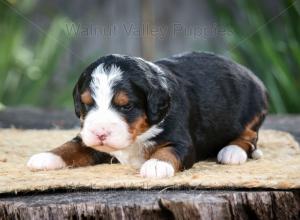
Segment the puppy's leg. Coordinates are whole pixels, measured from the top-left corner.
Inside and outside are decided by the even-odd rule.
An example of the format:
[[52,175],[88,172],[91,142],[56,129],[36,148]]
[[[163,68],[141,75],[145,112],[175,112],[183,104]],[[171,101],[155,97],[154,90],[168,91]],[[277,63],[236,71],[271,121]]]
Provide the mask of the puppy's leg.
[[250,155],[254,159],[258,159],[262,156],[262,152],[256,147],[258,134],[257,132],[252,130],[248,127],[241,135],[241,136],[233,141],[227,146],[221,149],[217,157],[218,162],[224,164],[241,164],[247,161],[248,155]]
[[76,167],[87,166],[102,163],[108,163],[112,161],[112,157],[108,154],[97,151],[84,145],[80,137],[75,137],[75,138],[67,142],[61,146],[54,149],[48,152],[41,153],[33,155],[28,161],[27,166],[32,170],[50,170],[61,169],[67,167]]
[[150,159],[145,162],[142,166],[140,170],[140,174],[142,177],[157,178],[161,178],[174,176],[175,172],[179,171],[181,168],[181,163],[175,152],[173,147],[162,147],[164,148],[160,148],[153,153],[150,157]]

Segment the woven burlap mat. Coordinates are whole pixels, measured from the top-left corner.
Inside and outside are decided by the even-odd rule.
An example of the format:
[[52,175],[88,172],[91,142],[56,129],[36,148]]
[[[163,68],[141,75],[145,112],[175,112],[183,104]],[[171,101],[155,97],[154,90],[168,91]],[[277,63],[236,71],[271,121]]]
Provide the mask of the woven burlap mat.
[[259,160],[250,160],[246,163],[241,165],[217,165],[214,159],[200,162],[194,165],[193,168],[177,174],[171,178],[160,179],[156,180],[150,179],[139,178],[138,171],[128,166],[117,164],[106,164],[81,168],[50,171],[46,171],[32,172],[27,169],[26,162],[31,155],[51,149],[59,145],[72,138],[79,131],[75,130],[30,130],[2,129],[0,132],[0,193],[54,189],[58,188],[69,189],[83,188],[100,189],[132,188],[137,189],[160,188],[172,187],[177,188],[212,188],[217,189],[222,188],[260,188],[291,189],[300,188],[300,158],[299,145],[289,133],[271,130],[264,130],[260,132],[259,139],[259,146],[264,153],[264,157]]

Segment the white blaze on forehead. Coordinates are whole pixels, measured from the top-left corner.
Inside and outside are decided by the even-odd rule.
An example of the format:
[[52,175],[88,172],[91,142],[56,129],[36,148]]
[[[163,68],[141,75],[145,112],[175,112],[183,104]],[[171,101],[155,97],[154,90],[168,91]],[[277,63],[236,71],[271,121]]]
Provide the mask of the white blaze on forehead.
[[104,68],[104,64],[100,64],[92,73],[92,79],[90,85],[92,96],[95,102],[95,108],[91,109],[87,114],[85,118],[81,132],[82,139],[84,143],[88,146],[96,146],[101,144],[98,137],[105,135],[105,142],[102,142],[107,146],[121,149],[127,147],[131,142],[131,136],[128,129],[128,125],[122,116],[111,106],[111,102],[113,98],[114,94],[113,88],[116,83],[122,80],[122,72],[118,66],[112,64],[110,68]]
[[107,70],[105,69],[103,64],[101,64],[93,71],[92,75],[92,79],[90,87],[92,91],[92,97],[93,97],[95,101],[97,106],[99,107],[108,109],[113,96],[113,92],[112,89],[116,82],[120,81],[122,78],[122,72],[119,67],[115,66],[117,65],[113,65]]

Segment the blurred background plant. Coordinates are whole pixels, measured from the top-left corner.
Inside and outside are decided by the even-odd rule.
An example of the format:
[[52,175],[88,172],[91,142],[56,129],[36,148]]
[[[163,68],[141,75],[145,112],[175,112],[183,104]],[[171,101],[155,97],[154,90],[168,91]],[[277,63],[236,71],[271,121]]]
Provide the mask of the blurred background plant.
[[65,33],[65,25],[70,22],[66,17],[60,16],[55,17],[51,23],[48,29],[44,31],[37,26],[35,30],[39,34],[32,35],[26,28],[26,23],[31,22],[24,17],[31,12],[35,6],[35,1],[26,0],[18,2],[14,2],[0,3],[0,13],[2,18],[0,22],[0,80],[1,84],[0,91],[0,105],[3,107],[5,105],[13,106],[18,105],[34,105],[44,107],[50,106],[58,100],[61,96],[60,92],[64,92],[62,87],[61,91],[53,89],[60,95],[54,96],[51,100],[47,96],[47,92],[50,96],[49,90],[52,78],[66,49],[70,42],[71,38],[64,37]]
[[[137,0],[123,1],[119,0],[109,1],[86,0],[85,5],[80,1],[75,0],[71,3],[55,0],[50,2],[34,0],[0,0],[0,108],[6,106],[21,106],[26,105],[45,108],[59,108],[63,107],[72,108],[72,89],[79,74],[87,64],[98,57],[108,53],[121,53],[154,59],[185,51],[198,50],[208,50],[228,56],[248,67],[262,79],[268,89],[270,97],[270,110],[274,113],[300,113],[300,42],[300,10],[299,1],[295,0],[252,0],[213,1],[203,0],[176,1],[175,5],[172,0],[163,1]],[[227,34],[207,35],[201,35],[195,36],[189,31],[196,27],[202,30],[207,27],[215,27],[215,23],[219,29],[225,30]],[[146,25],[156,28],[164,28],[170,32],[160,36],[149,33]],[[171,30],[174,24],[179,24],[183,27],[181,33]],[[131,34],[130,29],[132,24],[134,29]]]
[[[232,30],[232,34],[226,38],[229,56],[253,70],[265,84],[268,89],[271,103],[270,108],[270,112],[285,113],[300,113],[300,29],[300,6],[299,1],[291,0],[282,0],[272,3],[280,4],[276,11],[271,11],[266,1],[248,1],[242,0],[240,1],[234,1],[233,4],[217,3],[214,1],[209,1],[211,5],[212,10],[220,20],[224,24]],[[234,12],[240,11],[240,14]]]

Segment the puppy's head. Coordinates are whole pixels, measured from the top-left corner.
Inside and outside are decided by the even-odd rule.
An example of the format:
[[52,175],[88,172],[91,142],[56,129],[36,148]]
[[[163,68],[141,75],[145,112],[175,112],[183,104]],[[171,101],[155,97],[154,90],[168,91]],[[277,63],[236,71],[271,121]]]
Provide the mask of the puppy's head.
[[140,137],[144,135],[143,139],[147,139],[157,135],[158,131],[150,131],[150,128],[162,121],[168,111],[170,103],[170,97],[168,91],[168,82],[165,73],[156,65],[138,58],[116,55],[111,55],[102,58],[91,64],[81,75],[74,89],[73,94],[76,115],[80,118],[82,127],[81,134],[83,142],[88,146],[104,151],[108,152],[125,148],[134,143]]

